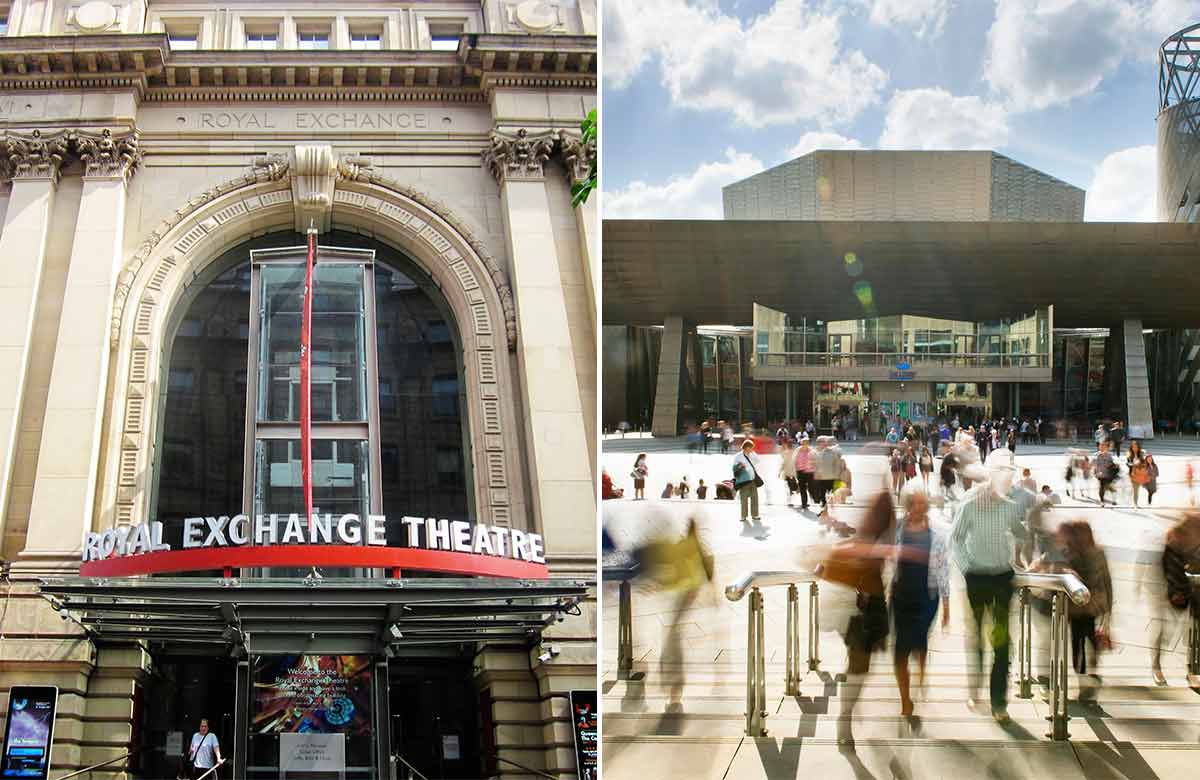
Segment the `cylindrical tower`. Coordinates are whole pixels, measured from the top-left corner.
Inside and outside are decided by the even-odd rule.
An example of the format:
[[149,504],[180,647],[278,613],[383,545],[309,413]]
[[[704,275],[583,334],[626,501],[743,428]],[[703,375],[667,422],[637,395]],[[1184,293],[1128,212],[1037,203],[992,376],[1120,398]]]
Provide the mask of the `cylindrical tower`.
[[1157,143],[1158,177],[1157,209],[1159,220],[1171,222],[1200,221],[1200,24],[1193,24],[1168,37],[1159,48],[1159,114],[1157,118]]

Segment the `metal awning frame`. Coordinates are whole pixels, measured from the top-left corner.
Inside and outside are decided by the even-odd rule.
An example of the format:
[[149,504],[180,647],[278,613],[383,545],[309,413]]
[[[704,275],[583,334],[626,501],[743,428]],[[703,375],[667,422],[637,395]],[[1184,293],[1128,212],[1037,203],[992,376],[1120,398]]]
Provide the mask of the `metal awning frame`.
[[96,578],[67,576],[42,579],[40,592],[63,616],[81,624],[96,643],[144,642],[195,653],[203,645],[207,651],[237,656],[280,652],[393,654],[405,647],[488,642],[534,644],[548,625],[568,614],[579,614],[579,605],[594,584],[583,580],[515,580],[480,578],[364,579],[336,578]]

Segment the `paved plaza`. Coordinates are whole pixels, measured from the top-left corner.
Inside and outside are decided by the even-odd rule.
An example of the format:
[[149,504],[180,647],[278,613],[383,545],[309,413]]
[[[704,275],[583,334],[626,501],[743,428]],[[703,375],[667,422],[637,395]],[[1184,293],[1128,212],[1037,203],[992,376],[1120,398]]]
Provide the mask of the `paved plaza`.
[[[1100,509],[1093,499],[1069,500],[1063,492],[1064,445],[1018,447],[1017,466],[1030,468],[1036,480],[1061,492],[1067,503],[1052,510],[1056,518],[1087,518],[1107,553],[1114,582],[1113,650],[1101,657],[1098,671],[1104,681],[1094,704],[1077,701],[1077,677],[1070,673],[1071,741],[1055,743],[1045,737],[1050,709],[1037,685],[1031,699],[1017,698],[1015,684],[1010,691],[1011,724],[998,725],[983,708],[967,710],[967,619],[961,578],[952,578],[951,621],[946,631],[934,626],[926,686],[916,695],[921,727],[916,735],[902,718],[889,652],[876,655],[854,718],[856,752],[839,751],[835,733],[845,649],[837,633],[821,633],[819,669],[804,676],[799,696],[784,696],[785,587],[764,588],[769,736],[744,737],[747,600],[729,602],[720,590],[745,571],[811,567],[820,550],[837,538],[821,529],[815,514],[787,506],[776,455],[761,456],[766,487],[761,523],[742,526],[735,501],[687,500],[657,498],[667,480],[712,483],[729,477],[731,456],[688,453],[684,439],[606,440],[601,461],[619,487],[631,488],[630,471],[637,452],[648,452],[647,501],[617,500],[603,502],[605,524],[619,547],[632,547],[652,536],[681,534],[692,519],[715,559],[714,585],[691,597],[638,580],[633,587],[634,680],[619,680],[616,672],[617,585],[604,584],[604,765],[606,778],[678,777],[695,778],[1019,778],[1030,777],[1155,779],[1190,776],[1200,757],[1200,697],[1185,685],[1186,622],[1170,625],[1164,667],[1169,686],[1152,685],[1148,646],[1162,596],[1154,577],[1166,528],[1188,499],[1183,470],[1189,459],[1200,458],[1200,443],[1185,438],[1148,443],[1160,464],[1160,490],[1152,510],[1133,508],[1127,495],[1116,509]],[[879,461],[852,444],[843,446],[857,486],[869,483]],[[1044,628],[1035,620],[1035,675],[1048,653]],[[853,525],[864,508],[861,500],[835,509],[837,519]],[[933,521],[945,522],[936,506]]]

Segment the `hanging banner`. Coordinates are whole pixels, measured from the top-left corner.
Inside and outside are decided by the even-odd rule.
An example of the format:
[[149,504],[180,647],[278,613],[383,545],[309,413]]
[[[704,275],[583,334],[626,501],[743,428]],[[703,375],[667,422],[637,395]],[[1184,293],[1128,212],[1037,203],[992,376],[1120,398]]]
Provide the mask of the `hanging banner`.
[[123,576],[250,567],[399,568],[468,575],[536,579],[548,579],[543,536],[505,527],[434,518],[317,514],[310,515],[307,524],[298,513],[282,514],[190,517],[168,529],[159,521],[84,534],[80,576]]
[[573,691],[569,694],[573,725],[573,730],[578,776],[579,780],[598,780],[598,718],[597,695],[595,690]]
[[310,227],[307,235],[308,240],[305,281],[303,293],[299,364],[299,418],[302,490],[305,503],[305,517],[309,518],[310,526],[313,513],[312,459],[311,413],[311,339],[313,288],[313,270],[316,259],[316,230]]
[[2,753],[0,753],[0,778],[23,778],[27,780],[46,780],[50,764],[58,691],[56,686],[17,686],[11,687]]

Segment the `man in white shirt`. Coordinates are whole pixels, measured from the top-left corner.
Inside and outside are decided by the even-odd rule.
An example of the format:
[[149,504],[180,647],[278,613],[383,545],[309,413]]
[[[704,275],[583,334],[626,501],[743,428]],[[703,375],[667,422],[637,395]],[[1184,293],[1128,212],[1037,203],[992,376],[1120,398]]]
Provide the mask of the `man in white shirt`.
[[192,764],[191,777],[195,780],[212,768],[224,762],[220,752],[219,740],[215,734],[209,731],[209,725],[207,719],[201,719],[199,726],[199,731],[193,734],[189,750],[189,759]]

